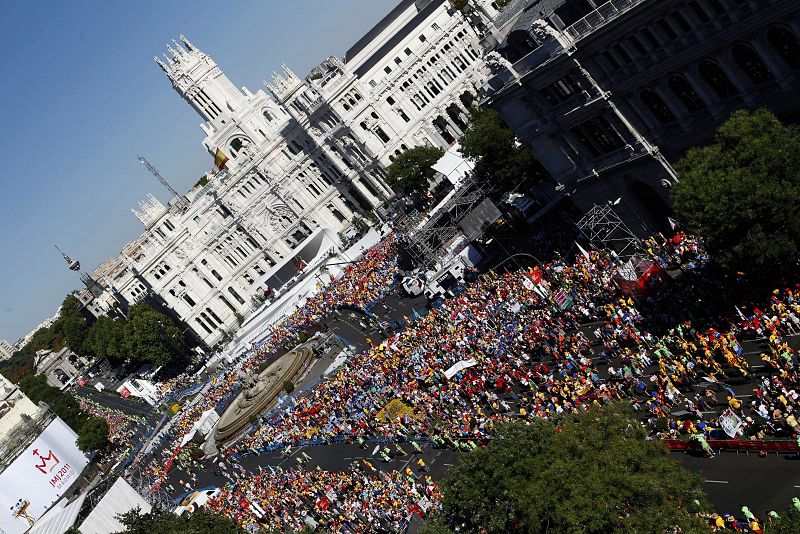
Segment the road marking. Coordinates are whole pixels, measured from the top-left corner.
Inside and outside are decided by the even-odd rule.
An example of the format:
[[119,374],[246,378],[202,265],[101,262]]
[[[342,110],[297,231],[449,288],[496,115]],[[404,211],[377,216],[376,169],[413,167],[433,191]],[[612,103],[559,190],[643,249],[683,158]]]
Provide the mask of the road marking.
[[708,483],[713,483],[726,484],[730,483],[728,481],[712,480],[706,480],[703,482]]
[[794,488],[800,488],[800,485],[795,485]]
[[454,465],[455,464],[449,463],[443,463],[444,466],[453,467]]

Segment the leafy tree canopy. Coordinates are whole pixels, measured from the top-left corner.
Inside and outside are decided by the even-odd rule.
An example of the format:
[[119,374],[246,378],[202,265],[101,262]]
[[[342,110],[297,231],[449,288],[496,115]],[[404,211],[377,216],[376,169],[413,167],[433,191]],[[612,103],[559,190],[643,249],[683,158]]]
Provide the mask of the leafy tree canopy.
[[678,165],[680,180],[674,188],[674,207],[682,223],[691,231],[703,236],[709,251],[726,268],[764,275],[774,275],[775,270],[787,271],[795,266],[800,248],[800,193],[800,133],[797,127],[784,125],[771,113],[763,109],[754,112],[738,111],[720,126],[711,145],[690,150]]
[[707,530],[700,518],[686,509],[686,503],[703,506],[705,502],[700,479],[669,458],[664,447],[644,439],[645,433],[624,405],[611,405],[555,421],[538,419],[529,423],[514,423],[501,427],[489,446],[469,453],[447,475],[442,485],[444,508],[443,517],[426,528],[425,533],[440,534],[453,531],[498,533],[629,533],[682,531],[695,532]]
[[389,185],[403,192],[417,191],[422,192],[428,190],[428,182],[434,173],[432,166],[444,155],[444,151],[437,147],[419,146],[405,151],[398,156],[387,169]]
[[476,163],[475,176],[479,179],[492,184],[501,192],[518,191],[521,187],[528,188],[547,176],[544,170],[527,147],[519,144],[514,133],[505,123],[497,111],[489,108],[472,109],[468,128],[459,141],[462,154]]
[[76,400],[70,395],[66,394],[47,384],[45,376],[29,374],[20,380],[19,387],[33,403],[45,402],[53,412],[77,433],[79,437],[77,443],[79,448],[84,451],[96,450],[103,447],[107,443],[108,431],[108,425],[104,420],[88,415],[81,410]]
[[169,317],[161,313],[144,303],[138,303],[130,308],[125,326],[124,349],[128,357],[134,361],[144,361],[159,365],[167,364],[184,349],[184,342],[181,330]]
[[245,531],[229,519],[223,516],[210,513],[202,509],[196,512],[179,516],[165,511],[143,514],[137,509],[120,516],[120,520],[126,528],[121,534],[245,534]]
[[105,420],[97,417],[90,417],[79,430],[78,435],[77,445],[80,450],[87,451],[99,450],[106,446],[108,442],[109,426]]

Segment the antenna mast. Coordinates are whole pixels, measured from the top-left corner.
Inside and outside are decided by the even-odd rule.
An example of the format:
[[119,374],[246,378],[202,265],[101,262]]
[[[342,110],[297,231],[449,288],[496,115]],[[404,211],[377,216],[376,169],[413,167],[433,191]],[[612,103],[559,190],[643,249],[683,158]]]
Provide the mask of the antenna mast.
[[157,178],[160,183],[164,186],[171,192],[174,197],[181,197],[178,193],[159,172],[155,166],[145,158],[139,154],[137,157],[140,162],[147,168],[149,172]]

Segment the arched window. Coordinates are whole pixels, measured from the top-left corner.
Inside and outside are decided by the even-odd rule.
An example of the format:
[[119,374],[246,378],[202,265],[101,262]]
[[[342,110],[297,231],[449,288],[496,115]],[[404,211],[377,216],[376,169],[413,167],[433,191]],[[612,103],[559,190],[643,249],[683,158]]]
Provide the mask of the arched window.
[[228,287],[228,292],[236,299],[239,304],[244,304],[245,302],[243,298],[231,287]]
[[196,322],[208,333],[206,334],[211,334],[212,332],[200,318],[196,318]]
[[241,137],[237,137],[232,140],[230,144],[231,153],[235,156],[245,147],[250,143],[246,138]]
[[271,122],[273,119],[273,117],[269,110],[265,108],[262,113],[266,121],[267,119],[267,122]]
[[706,105],[703,101],[697,94],[689,82],[681,76],[673,75],[668,78],[668,85],[670,89],[681,101],[690,112],[696,112],[706,108]]
[[667,124],[676,120],[675,116],[660,96],[653,89],[645,89],[641,94],[641,99],[642,101],[661,124]]
[[733,46],[732,54],[735,61],[741,69],[756,86],[771,81],[774,77],[770,71],[752,47],[739,43]]
[[220,295],[219,298],[219,300],[229,308],[231,312],[236,312],[236,310],[224,296]]
[[737,91],[735,87],[727,76],[717,64],[708,60],[704,60],[700,62],[698,70],[701,76],[705,81],[717,95],[721,99],[726,99],[736,95]]
[[800,67],[800,42],[791,30],[783,26],[777,26],[768,31],[768,38],[771,45],[786,63],[789,66],[794,69]]
[[206,308],[206,310],[214,319],[217,323],[222,324],[223,324],[223,322],[211,308]]

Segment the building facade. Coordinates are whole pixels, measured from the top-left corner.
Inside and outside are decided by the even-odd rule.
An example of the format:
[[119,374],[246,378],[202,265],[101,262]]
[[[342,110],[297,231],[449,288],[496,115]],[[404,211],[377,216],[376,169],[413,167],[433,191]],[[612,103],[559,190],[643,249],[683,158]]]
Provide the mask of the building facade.
[[0,360],[5,360],[10,359],[12,355],[16,350],[13,345],[12,345],[5,340],[0,338]]
[[[220,151],[230,159],[222,171],[208,174],[208,184],[173,198],[167,206],[151,195],[134,212],[144,226],[144,232],[98,275],[98,282],[113,289],[130,304],[155,296],[210,347],[258,305],[258,295],[281,287],[288,279],[286,264],[306,262],[337,241],[337,234],[347,229],[357,216],[372,213],[394,194],[384,182],[386,167],[400,151],[422,144],[448,147],[466,127],[467,111],[488,78],[481,60],[480,35],[467,17],[444,0],[404,0],[341,59],[332,55],[303,79],[285,67],[266,84],[269,93],[237,89],[216,63],[184,37],[167,48],[170,54],[156,60],[178,94],[202,116],[203,144],[211,156]],[[473,16],[489,21],[496,8],[482,0]]]
[[534,0],[505,29],[505,37],[492,61],[495,75],[485,87],[485,95],[554,178],[583,207],[619,197],[624,201],[618,208],[635,229],[665,225],[669,198],[668,189],[676,178],[669,162],[677,161],[688,148],[709,142],[716,127],[737,109],[765,106],[779,114],[791,115],[798,110],[797,97],[800,92],[800,3],[787,0],[616,0],[612,2],[555,0]]

